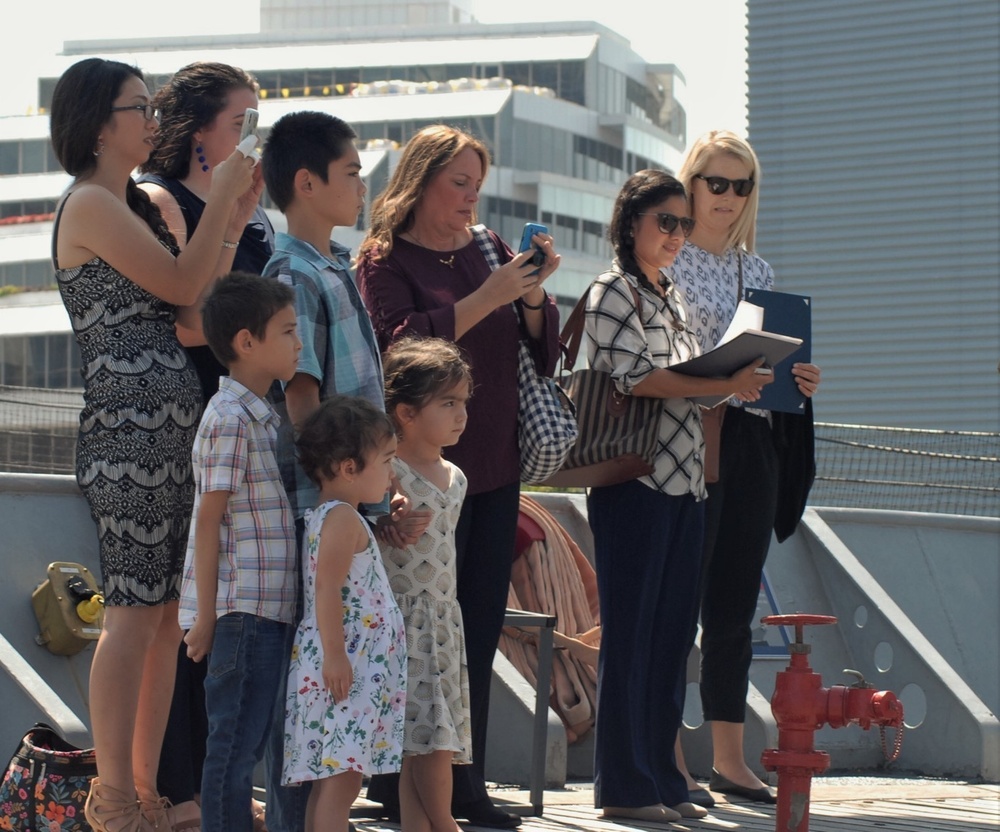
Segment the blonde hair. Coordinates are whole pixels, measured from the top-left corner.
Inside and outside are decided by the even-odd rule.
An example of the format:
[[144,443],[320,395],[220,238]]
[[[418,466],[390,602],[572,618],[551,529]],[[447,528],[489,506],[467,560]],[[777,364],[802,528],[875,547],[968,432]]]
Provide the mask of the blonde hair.
[[733,156],[748,166],[750,170],[749,177],[755,181],[754,189],[747,198],[743,212],[730,230],[726,243],[727,248],[745,248],[748,252],[754,250],[761,178],[761,172],[758,159],[750,144],[731,131],[711,131],[697,139],[689,150],[678,176],[689,194],[691,212],[694,217],[696,197],[693,180],[697,174],[704,174],[714,156],[724,153]]
[[[371,227],[359,250],[358,260],[367,257],[376,261],[384,260],[391,253],[394,236],[405,232],[412,227],[415,209],[431,180],[464,150],[471,149],[479,156],[482,164],[482,175],[484,180],[489,170],[489,153],[482,141],[456,128],[438,123],[420,130],[408,142],[387,187],[374,202],[371,212]],[[478,221],[473,207],[472,223]]]

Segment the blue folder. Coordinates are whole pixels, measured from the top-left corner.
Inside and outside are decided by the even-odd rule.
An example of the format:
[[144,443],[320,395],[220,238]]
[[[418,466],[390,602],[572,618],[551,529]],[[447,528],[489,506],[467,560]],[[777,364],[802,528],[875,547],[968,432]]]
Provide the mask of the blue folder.
[[764,309],[763,327],[766,331],[802,339],[802,345],[790,356],[774,366],[774,381],[762,389],[762,399],[747,406],[775,411],[805,414],[806,398],[799,390],[791,372],[791,365],[795,363],[811,363],[811,298],[795,294],[751,288],[745,291],[745,300]]

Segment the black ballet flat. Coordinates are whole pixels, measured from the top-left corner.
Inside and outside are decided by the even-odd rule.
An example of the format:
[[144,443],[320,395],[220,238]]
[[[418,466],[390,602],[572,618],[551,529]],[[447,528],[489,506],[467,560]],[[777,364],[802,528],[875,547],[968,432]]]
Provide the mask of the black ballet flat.
[[777,799],[773,792],[767,786],[755,789],[739,785],[720,774],[713,768],[709,784],[709,789],[730,796],[740,797],[751,801],[773,805],[777,803]]
[[689,789],[688,801],[698,806],[705,808],[711,808],[715,806],[716,802],[707,789],[703,788]]
[[522,819],[520,815],[507,812],[494,805],[488,798],[483,798],[472,803],[459,806],[453,806],[453,814],[458,818],[464,818],[470,825],[501,829],[515,829],[521,825]]

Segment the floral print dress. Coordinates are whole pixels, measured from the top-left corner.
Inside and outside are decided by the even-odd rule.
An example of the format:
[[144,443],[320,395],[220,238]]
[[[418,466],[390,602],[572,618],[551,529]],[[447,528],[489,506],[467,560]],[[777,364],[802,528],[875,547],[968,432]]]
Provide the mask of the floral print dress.
[[403,617],[394,599],[375,540],[368,526],[369,544],[365,550],[354,555],[342,593],[347,654],[353,671],[353,683],[347,699],[335,704],[322,679],[323,650],[317,625],[315,589],[320,536],[324,518],[339,502],[331,500],[306,513],[305,543],[303,550],[304,614],[295,636],[289,672],[285,720],[284,760],[282,778],[285,784],[316,780],[353,770],[368,775],[395,772],[401,769],[406,691],[406,656]]

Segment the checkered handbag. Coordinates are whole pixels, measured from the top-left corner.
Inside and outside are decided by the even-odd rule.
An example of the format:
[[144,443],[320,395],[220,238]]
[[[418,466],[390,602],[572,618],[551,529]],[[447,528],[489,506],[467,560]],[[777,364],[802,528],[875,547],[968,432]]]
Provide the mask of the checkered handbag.
[[[554,380],[539,375],[529,346],[522,337],[518,343],[518,383],[519,393],[518,434],[520,453],[520,481],[529,484],[541,482],[559,470],[578,436],[575,407],[569,397]],[[484,225],[477,225],[470,228],[491,270],[501,266],[493,241]]]

